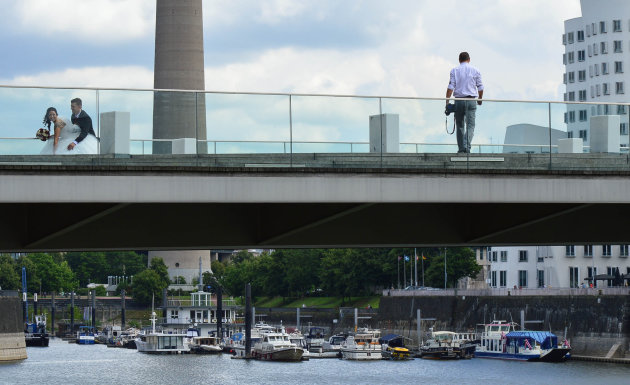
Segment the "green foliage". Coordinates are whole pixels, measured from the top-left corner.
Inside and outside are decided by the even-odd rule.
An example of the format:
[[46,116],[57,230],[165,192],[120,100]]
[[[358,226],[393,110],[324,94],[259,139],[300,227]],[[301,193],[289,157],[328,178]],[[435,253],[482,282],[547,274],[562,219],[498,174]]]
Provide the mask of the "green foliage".
[[0,257],[0,287],[5,290],[16,290],[20,288],[20,282],[21,278],[19,274],[17,273],[14,262],[10,256],[3,254]]
[[103,283],[107,283],[107,277],[111,275],[120,276],[133,276],[146,269],[146,264],[144,261],[144,256],[130,251],[124,252],[71,252],[66,254],[65,258],[78,279],[79,286],[84,287],[90,282]]
[[58,263],[54,260],[52,255],[43,253],[34,253],[22,258],[22,262],[30,261],[32,263],[27,268],[27,281],[30,285],[29,278],[29,274],[32,274],[38,282],[34,287],[29,286],[28,289],[31,292],[39,291],[40,287],[43,292],[50,292],[54,291],[58,292],[76,287],[76,280],[73,272],[66,261]]
[[96,286],[94,290],[95,290],[96,294],[96,296],[106,296],[107,294],[106,288],[102,286]]
[[[455,287],[458,280],[464,277],[474,277],[479,273],[481,266],[477,264],[474,252],[471,248],[449,248],[446,252],[447,287]],[[444,287],[444,249],[440,249],[438,253],[429,254],[427,264],[425,260],[425,281],[427,286],[438,287]]]
[[168,282],[165,282],[155,270],[152,269],[148,269],[134,276],[133,287],[133,298],[139,303],[147,305],[151,304],[153,296],[155,296],[155,302],[159,304],[161,303],[163,290],[168,286]]
[[184,285],[187,283],[185,277],[181,276],[176,276],[172,278],[172,283],[175,284]]
[[162,258],[156,257],[151,260],[149,268],[150,269],[156,272],[160,278],[162,282],[166,283],[167,287],[170,282],[168,271],[168,269],[164,262]]

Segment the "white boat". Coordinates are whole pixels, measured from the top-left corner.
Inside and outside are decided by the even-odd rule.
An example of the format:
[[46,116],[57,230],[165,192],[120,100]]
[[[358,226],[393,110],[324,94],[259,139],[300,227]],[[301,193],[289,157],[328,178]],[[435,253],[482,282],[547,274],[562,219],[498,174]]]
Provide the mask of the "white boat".
[[196,337],[192,337],[189,343],[189,347],[191,352],[200,354],[207,353],[218,353],[222,352],[222,347],[220,346],[218,338],[213,336],[203,337],[198,336]]
[[305,337],[309,352],[316,353],[323,353],[323,345],[325,341],[324,337],[325,333],[324,329],[319,327],[311,327],[308,334]]
[[431,327],[430,334],[430,338],[425,341],[420,347],[421,358],[430,359],[448,359],[471,358],[474,356],[476,346],[475,342],[475,333],[457,333],[449,331],[438,331],[434,332]]
[[331,336],[327,341],[322,342],[321,352],[311,352],[311,358],[341,358],[341,351],[342,345],[346,339],[346,335],[340,334]]
[[152,321],[152,329],[150,333],[142,334],[135,340],[137,351],[145,353],[159,353],[157,354],[180,353],[189,352],[189,347],[185,342],[186,334],[182,333],[169,333],[157,332],[155,328],[156,319],[156,313],[152,311],[151,323]]
[[482,358],[489,358],[509,360],[556,362],[561,362],[568,358],[571,349],[567,341],[558,346],[557,338],[552,332],[538,331],[514,330],[515,323],[508,323],[504,321],[493,321],[492,323],[484,325],[484,331],[481,336],[480,340],[475,352],[475,357]]
[[308,347],[307,339],[305,337],[300,331],[295,331],[289,334],[289,341],[299,347],[301,347],[303,351],[302,360],[309,360],[311,354],[310,353]]
[[380,336],[380,331],[378,330],[359,329],[356,334],[347,337],[341,348],[342,358],[350,360],[378,360],[382,359],[382,349],[381,345],[378,341]]
[[250,347],[250,351],[246,353],[246,348],[245,333],[234,333],[231,337],[227,339],[223,345],[223,350],[228,352],[239,358],[249,357],[253,351],[254,345],[262,339],[262,332],[272,332],[274,328],[264,323],[256,323],[254,327],[250,331],[250,336],[251,342]]
[[280,331],[276,332],[263,331],[261,334],[262,339],[254,344],[252,355],[257,359],[276,361],[301,361],[304,351],[304,349],[291,342],[287,333],[281,327]]

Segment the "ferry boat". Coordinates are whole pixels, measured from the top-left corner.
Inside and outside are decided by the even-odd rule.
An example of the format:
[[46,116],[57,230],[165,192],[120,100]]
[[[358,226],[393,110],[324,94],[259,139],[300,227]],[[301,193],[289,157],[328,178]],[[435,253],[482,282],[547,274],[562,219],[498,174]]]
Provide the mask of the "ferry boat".
[[347,337],[341,348],[342,358],[349,360],[378,360],[382,359],[382,354],[381,345],[378,341],[380,336],[380,330],[359,329],[355,334]]
[[135,341],[138,352],[147,353],[156,353],[160,354],[177,353],[182,353],[189,352],[190,350],[189,346],[183,342],[187,335],[183,333],[169,333],[157,332],[155,326],[157,318],[155,312],[152,312],[151,323],[152,321],[152,328],[151,332],[139,336]]
[[421,358],[428,359],[452,359],[471,358],[475,355],[475,333],[457,333],[449,331],[440,331],[434,332],[431,328],[430,333],[430,338],[425,341],[420,347],[420,352]]
[[254,344],[252,356],[257,359],[276,361],[301,361],[304,353],[304,349],[291,342],[289,336],[285,331],[283,327],[277,332],[262,332],[262,339]]
[[76,338],[75,342],[78,344],[83,344],[90,345],[95,344],[95,332],[93,327],[91,326],[80,326],[76,336]]
[[569,356],[571,348],[566,341],[560,346],[558,346],[557,336],[550,332],[540,331],[525,331],[527,330],[516,331],[514,327],[515,323],[508,323],[504,321],[495,321],[486,325],[475,353],[475,357],[482,358],[488,358],[512,360],[554,362],[560,362],[566,360]]

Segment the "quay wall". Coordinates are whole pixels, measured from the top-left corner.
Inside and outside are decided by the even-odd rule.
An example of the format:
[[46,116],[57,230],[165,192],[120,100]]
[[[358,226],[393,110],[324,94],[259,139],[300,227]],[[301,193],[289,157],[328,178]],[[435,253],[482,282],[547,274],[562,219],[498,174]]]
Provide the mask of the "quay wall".
[[415,341],[417,337],[416,320],[417,309],[421,309],[421,318],[435,318],[421,323],[423,332],[433,326],[435,330],[470,331],[480,331],[477,326],[495,319],[521,323],[521,310],[525,310],[525,321],[540,321],[526,324],[526,328],[532,330],[552,330],[561,340],[565,334],[572,344],[573,354],[599,356],[630,357],[630,295],[607,296],[463,296],[382,296],[377,320],[382,329],[396,331],[408,336]]
[[0,362],[8,362],[22,360],[27,358],[24,332],[22,316],[22,309],[21,302],[16,292],[4,292],[0,291]]

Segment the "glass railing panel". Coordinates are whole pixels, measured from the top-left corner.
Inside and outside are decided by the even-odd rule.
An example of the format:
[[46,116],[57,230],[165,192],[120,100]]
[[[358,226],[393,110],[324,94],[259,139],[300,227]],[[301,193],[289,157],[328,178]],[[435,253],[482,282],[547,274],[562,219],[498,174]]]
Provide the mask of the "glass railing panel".
[[[356,167],[375,167],[380,166],[380,149],[374,138],[380,138],[380,126],[371,127],[371,121],[380,114],[379,98],[355,97],[308,96],[292,96],[292,150],[294,163],[323,167],[351,166]],[[370,131],[376,129],[373,136],[371,144]],[[316,158],[305,154],[320,154]]]
[[279,154],[288,153],[286,143],[290,142],[290,104],[288,95],[231,94],[207,93],[205,97],[205,138],[200,138],[200,142],[209,154],[253,154],[270,153]]
[[[120,90],[99,90],[99,114],[97,135],[100,139],[100,154],[121,154],[144,155],[153,154],[154,134],[153,127],[154,91]],[[194,117],[194,108],[191,113]]]
[[[35,138],[37,130],[44,127],[43,121],[48,107],[55,107],[59,116],[70,119],[71,115],[70,102],[73,98],[82,98],[83,110],[95,117],[96,112],[96,94],[95,90],[69,89],[15,88],[4,87],[0,89],[0,112],[3,122],[0,126],[0,155],[39,155],[47,143]],[[55,131],[51,127],[51,134]]]

